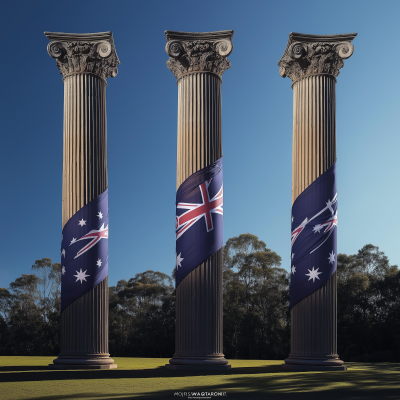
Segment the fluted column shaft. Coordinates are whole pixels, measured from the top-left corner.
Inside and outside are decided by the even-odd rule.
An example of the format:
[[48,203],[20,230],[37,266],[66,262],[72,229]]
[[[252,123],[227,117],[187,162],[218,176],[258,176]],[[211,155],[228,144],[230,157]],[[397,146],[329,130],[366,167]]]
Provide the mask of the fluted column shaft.
[[336,95],[335,91],[336,79],[330,75],[315,75],[303,79],[293,84],[293,149],[292,172],[292,205],[295,200],[306,188],[335,162],[336,158]]
[[[107,189],[106,107],[106,82],[101,78],[93,74],[80,73],[66,77],[64,81],[64,135],[63,158],[63,187],[62,220],[63,225],[81,208]],[[65,308],[61,315],[61,349],[60,358],[75,356],[106,356],[109,363],[113,361],[108,356],[108,277],[89,292],[82,296]]]
[[[354,48],[351,42],[358,34],[314,35],[291,32],[283,55],[278,63],[281,77],[289,77],[293,83],[293,140],[292,181],[292,204],[315,180],[332,166],[336,160],[336,97],[335,92],[336,78],[344,64],[343,60],[348,58],[353,54]],[[282,367],[293,370],[347,370],[337,353],[337,277],[335,272],[322,286],[293,306],[291,310],[291,352]]]
[[[194,173],[210,165],[222,157],[221,94],[222,75],[231,65],[227,58],[233,49],[232,41],[233,31],[193,32],[165,31],[166,41],[166,51],[169,56],[167,66],[177,79],[178,89],[177,177],[177,188]],[[176,321],[175,354],[165,368],[174,369],[230,369],[228,363],[223,354],[223,313],[222,290],[222,248],[182,278],[176,289]]]
[[[49,41],[47,48],[49,55],[56,60],[57,67],[63,76],[64,88],[63,177],[62,204],[62,224],[63,228],[74,215],[107,189],[106,87],[106,79],[117,75],[119,62],[111,32],[83,33],[44,32]],[[57,369],[84,368],[95,368],[108,369],[117,367],[109,356],[108,349],[108,275],[101,282],[88,292],[77,298],[64,308],[61,314],[61,351],[58,358],[49,367]],[[65,248],[62,254],[65,258]],[[66,271],[63,266],[62,273]]]
[[[176,350],[173,358],[195,357],[219,360],[223,365],[228,362],[223,358],[222,339],[222,248],[185,277],[176,289]],[[181,78],[178,83],[178,132],[177,155],[177,188],[193,173],[209,165],[222,157],[221,100],[221,79],[214,74],[204,73],[193,73]]]
[[[292,179],[292,204],[299,195],[317,178],[331,166],[336,161],[336,130],[335,89],[336,79],[330,75],[315,75],[303,79],[293,84],[293,164]],[[337,358],[337,322],[336,271],[322,288],[317,290],[294,306],[291,311],[291,349],[290,358]],[[336,363],[332,359],[332,365]]]
[[64,78],[64,129],[63,152],[63,188],[62,221],[63,227],[70,218],[82,207],[107,189],[106,105],[106,82],[101,78],[93,74],[85,73],[78,73]]

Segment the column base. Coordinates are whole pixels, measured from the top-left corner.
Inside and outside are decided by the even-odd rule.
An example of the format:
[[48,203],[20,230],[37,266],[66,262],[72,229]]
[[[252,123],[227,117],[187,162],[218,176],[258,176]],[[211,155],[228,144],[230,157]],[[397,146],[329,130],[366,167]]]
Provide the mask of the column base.
[[74,365],[70,364],[50,364],[48,365],[49,369],[59,370],[86,369],[115,369],[117,368],[117,364],[102,365],[87,365],[83,364],[79,365],[78,364]]
[[114,364],[114,360],[109,357],[109,354],[105,354],[97,355],[99,354],[75,355],[62,355],[60,354],[57,359],[53,360],[53,364],[49,364],[49,369],[113,369],[117,368],[117,364]]
[[166,369],[175,370],[227,370],[231,369],[231,365],[228,365],[228,360],[225,359],[223,355],[221,356],[214,356],[192,357],[184,357],[174,356],[165,367]]
[[347,370],[347,366],[345,366],[343,361],[339,359],[337,355],[331,355],[323,357],[309,357],[294,355],[289,355],[289,357],[285,360],[285,364],[282,364],[281,367],[286,370],[295,371],[343,371]]

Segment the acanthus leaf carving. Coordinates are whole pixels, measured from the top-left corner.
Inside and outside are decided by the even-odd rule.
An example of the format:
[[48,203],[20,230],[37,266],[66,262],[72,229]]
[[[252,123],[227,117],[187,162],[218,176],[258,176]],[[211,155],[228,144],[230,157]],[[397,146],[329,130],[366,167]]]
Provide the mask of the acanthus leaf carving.
[[221,77],[225,71],[231,67],[230,61],[226,57],[232,52],[233,46],[230,40],[200,40],[172,40],[167,42],[166,47],[166,52],[170,57],[167,62],[167,66],[173,73],[178,80],[183,76],[190,73],[199,72],[211,72]]
[[344,59],[348,58],[353,54],[354,48],[351,41],[357,34],[331,35],[312,35],[292,33],[289,37],[289,41],[284,54],[278,64],[280,68],[279,72],[282,77],[289,77],[294,83],[303,78],[314,75],[323,74],[327,74],[336,77],[340,74],[340,70],[344,65]]
[[55,40],[48,43],[48,52],[50,56],[56,59],[57,66],[64,78],[75,73],[92,73],[97,75],[104,79],[116,76],[118,71],[117,67],[120,63],[116,52],[113,43],[105,40],[97,41],[89,41],[85,40],[79,41],[59,41]]

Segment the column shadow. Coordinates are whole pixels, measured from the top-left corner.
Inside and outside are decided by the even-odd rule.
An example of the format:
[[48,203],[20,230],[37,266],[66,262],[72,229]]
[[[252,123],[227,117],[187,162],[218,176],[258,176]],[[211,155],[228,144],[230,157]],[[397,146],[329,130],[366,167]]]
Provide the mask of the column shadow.
[[[396,380],[399,377],[388,374],[377,375],[375,371],[357,371],[357,374],[347,374],[342,372],[294,373],[285,375],[256,376],[252,375],[246,376],[236,376],[232,375],[228,382],[202,387],[178,388],[174,390],[165,390],[154,393],[118,393],[108,394],[90,393],[71,395],[54,395],[39,397],[43,400],[86,399],[86,398],[107,399],[117,398],[122,399],[136,398],[145,399],[160,399],[187,398],[187,396],[179,396],[174,393],[181,392],[226,392],[225,398],[229,399],[306,400],[357,400],[388,399],[392,400],[399,399],[399,386]],[[212,400],[220,397],[215,395]],[[337,386],[331,386],[336,382]]]
[[274,366],[269,365],[262,367],[248,367],[234,368],[230,370],[220,371],[180,371],[168,370],[164,367],[160,367],[151,369],[113,370],[46,370],[46,367],[40,366],[31,366],[27,367],[19,366],[0,367],[0,371],[9,372],[4,374],[0,374],[0,382],[40,381],[47,380],[74,380],[99,379],[103,378],[112,379],[122,379],[131,378],[135,379],[152,378],[175,377],[215,376],[216,375],[240,375],[267,374],[286,373],[278,366]]

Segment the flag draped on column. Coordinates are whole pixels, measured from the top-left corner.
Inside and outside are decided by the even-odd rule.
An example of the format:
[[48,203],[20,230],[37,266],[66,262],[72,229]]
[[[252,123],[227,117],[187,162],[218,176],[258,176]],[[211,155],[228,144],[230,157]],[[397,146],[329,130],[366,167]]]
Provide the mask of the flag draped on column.
[[61,285],[61,312],[74,301],[95,287],[108,276],[108,189],[107,189],[75,213],[68,221],[65,225],[62,231],[61,258],[62,274]]
[[336,270],[337,266],[337,223],[338,219],[337,208],[336,167],[336,162],[321,175],[297,197],[292,207],[291,264],[290,308],[319,288],[323,286]]
[[176,199],[176,285],[177,287],[184,277],[222,247],[223,241],[223,186],[222,157],[209,166],[198,171],[190,176],[182,183],[177,192]]

